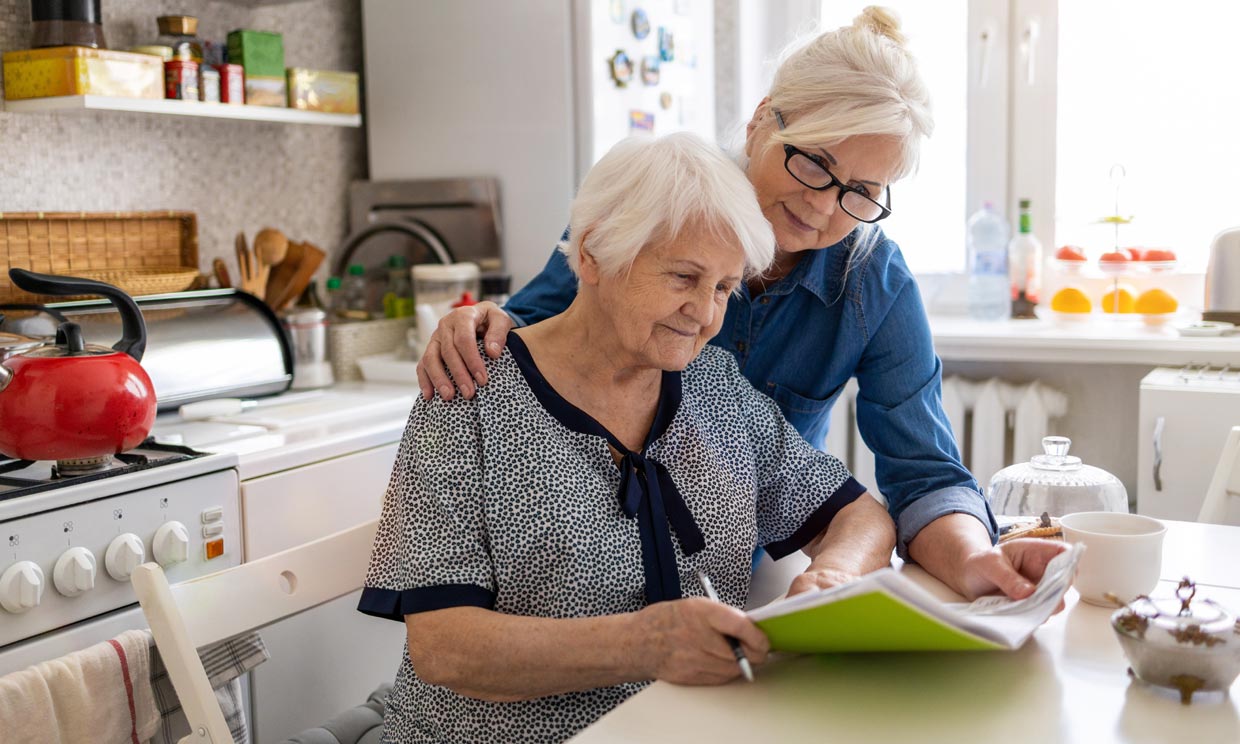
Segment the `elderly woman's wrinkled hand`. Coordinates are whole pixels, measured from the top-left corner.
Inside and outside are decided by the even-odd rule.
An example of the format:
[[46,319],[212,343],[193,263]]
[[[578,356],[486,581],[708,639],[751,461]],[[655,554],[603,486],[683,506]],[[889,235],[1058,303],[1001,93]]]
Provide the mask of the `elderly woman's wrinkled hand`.
[[651,654],[651,677],[679,684],[692,685],[722,684],[740,676],[738,663],[725,636],[732,636],[741,643],[746,656],[752,665],[764,664],[769,648],[769,640],[741,610],[700,596],[651,604],[639,612],[638,617],[642,620],[644,644]]
[[971,600],[984,595],[999,592],[1013,599],[1023,599],[1033,593],[1036,583],[1040,581],[1050,561],[1069,547],[1061,541],[1032,538],[1021,538],[1008,541],[986,550],[975,552],[964,560],[962,582],[965,596]]
[[812,568],[794,577],[786,596],[791,596],[802,593],[822,589],[827,589],[846,584],[859,579],[861,575],[848,571],[830,568]]
[[477,337],[485,332],[485,348],[490,358],[499,358],[508,333],[514,326],[512,319],[494,302],[482,302],[475,305],[458,308],[441,319],[417,365],[417,375],[422,397],[429,401],[437,390],[444,401],[451,401],[457,388],[466,399],[473,398],[477,385],[487,384],[486,366],[477,350]]

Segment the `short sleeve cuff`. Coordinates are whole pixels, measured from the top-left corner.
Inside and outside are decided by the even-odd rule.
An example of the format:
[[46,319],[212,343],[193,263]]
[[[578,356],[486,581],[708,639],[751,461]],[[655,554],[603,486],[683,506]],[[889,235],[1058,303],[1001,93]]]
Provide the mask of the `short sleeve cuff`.
[[922,529],[938,518],[955,513],[964,513],[972,516],[985,526],[994,545],[998,538],[998,526],[987,502],[977,491],[963,487],[950,487],[924,494],[905,507],[897,521],[897,554],[904,560],[909,561],[908,545]]
[[527,326],[528,322],[518,314],[515,309],[507,305],[501,308],[510,318],[514,322],[514,327],[518,328]]
[[824,531],[839,511],[853,502],[866,492],[866,488],[850,476],[824,503],[820,505],[790,537],[765,545],[764,548],[774,560],[778,560],[804,547]]
[[455,584],[423,587],[403,590],[395,590],[364,586],[358,607],[359,611],[368,615],[403,622],[406,615],[454,607],[467,606],[493,610],[496,597],[492,591],[470,584]]

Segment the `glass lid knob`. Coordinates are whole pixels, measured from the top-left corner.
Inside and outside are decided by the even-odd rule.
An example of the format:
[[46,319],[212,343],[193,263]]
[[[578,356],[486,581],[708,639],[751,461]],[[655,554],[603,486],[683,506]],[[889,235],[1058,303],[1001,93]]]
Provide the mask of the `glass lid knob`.
[[1063,458],[1068,454],[1071,444],[1071,439],[1063,436],[1047,436],[1042,439],[1042,445],[1046,454],[1050,456]]

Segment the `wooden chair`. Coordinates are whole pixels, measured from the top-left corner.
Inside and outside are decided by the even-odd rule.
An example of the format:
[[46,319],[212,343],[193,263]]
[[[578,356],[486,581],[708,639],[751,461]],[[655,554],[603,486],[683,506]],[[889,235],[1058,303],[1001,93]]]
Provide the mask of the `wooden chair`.
[[1227,524],[1240,526],[1240,426],[1235,426],[1230,432],[1209,486],[1197,521],[1206,523]]
[[131,580],[191,729],[190,735],[180,740],[179,744],[230,744],[233,740],[196,649],[270,624],[355,591],[362,586],[378,521],[372,521],[292,549],[205,576],[170,586],[159,564],[149,563],[137,567]]

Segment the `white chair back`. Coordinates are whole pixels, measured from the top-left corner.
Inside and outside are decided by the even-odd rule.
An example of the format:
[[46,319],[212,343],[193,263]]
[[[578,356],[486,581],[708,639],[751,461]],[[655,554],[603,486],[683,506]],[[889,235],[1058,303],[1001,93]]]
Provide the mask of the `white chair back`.
[[1235,525],[1240,526],[1240,425],[1231,429],[1207,491],[1197,521],[1210,523]]
[[192,730],[179,744],[230,744],[232,738],[196,649],[270,624],[355,591],[362,586],[377,525],[376,520],[270,556],[172,586],[157,563],[146,563],[136,569],[131,580],[158,647]]

